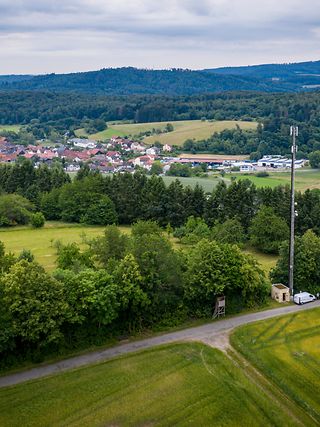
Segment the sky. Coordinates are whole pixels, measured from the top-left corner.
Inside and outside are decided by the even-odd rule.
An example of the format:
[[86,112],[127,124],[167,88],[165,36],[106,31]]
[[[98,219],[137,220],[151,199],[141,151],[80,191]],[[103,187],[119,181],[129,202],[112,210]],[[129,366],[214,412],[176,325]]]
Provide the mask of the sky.
[[111,67],[133,66],[140,68],[180,68],[199,69],[226,66],[295,62],[320,59],[320,13],[319,0],[41,0],[0,0],[0,74],[23,74],[62,73],[92,70]]

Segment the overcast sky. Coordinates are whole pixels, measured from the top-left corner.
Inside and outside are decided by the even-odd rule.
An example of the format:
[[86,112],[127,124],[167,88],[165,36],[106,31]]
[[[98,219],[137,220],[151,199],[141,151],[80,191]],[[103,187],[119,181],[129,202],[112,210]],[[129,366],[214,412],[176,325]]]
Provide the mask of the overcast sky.
[[83,71],[108,67],[131,66],[151,68],[167,68],[176,67],[197,69],[231,65],[243,65],[276,62],[290,62],[320,59],[320,0],[0,0],[0,74],[11,74]]

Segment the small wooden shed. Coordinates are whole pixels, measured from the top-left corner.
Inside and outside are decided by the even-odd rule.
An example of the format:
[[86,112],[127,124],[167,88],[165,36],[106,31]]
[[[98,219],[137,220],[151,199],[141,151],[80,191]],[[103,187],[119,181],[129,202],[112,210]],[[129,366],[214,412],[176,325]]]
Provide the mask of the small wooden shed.
[[272,298],[280,303],[290,302],[290,289],[286,286],[282,284],[274,284],[272,285],[271,296]]

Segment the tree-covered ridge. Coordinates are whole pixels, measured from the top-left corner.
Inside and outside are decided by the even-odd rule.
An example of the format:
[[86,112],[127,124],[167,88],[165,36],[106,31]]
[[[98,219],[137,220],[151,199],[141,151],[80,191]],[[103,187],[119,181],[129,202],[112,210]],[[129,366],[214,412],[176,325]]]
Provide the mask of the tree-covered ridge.
[[[112,68],[80,73],[62,74],[52,74],[36,76],[24,81],[10,83],[5,81],[2,85],[0,80],[0,90],[46,90],[60,92],[69,92],[103,94],[121,95],[136,94],[155,94],[188,95],[199,93],[203,93],[244,90],[250,90],[270,92],[275,91],[284,91],[277,83],[269,82],[263,82],[251,77],[249,78],[240,76],[225,76],[202,72],[182,69],[156,70],[140,69],[129,67],[123,68]],[[288,85],[285,91],[290,90],[294,91],[296,87]]]
[[205,71],[219,74],[247,76],[261,77],[265,78],[280,77],[288,77],[296,75],[307,74],[311,74],[316,75],[320,73],[320,61],[308,61],[304,62],[294,63],[272,64],[264,64],[247,66],[231,67],[223,67],[211,69],[206,69]]
[[[189,151],[203,151],[230,154],[249,154],[254,153],[258,156],[266,154],[286,154],[290,145],[288,130],[291,124],[299,125],[299,148],[303,156],[312,151],[318,151],[320,147],[320,93],[284,94],[228,93],[186,96],[149,95],[113,96],[69,94],[42,92],[0,92],[0,124],[23,124],[28,125],[26,129],[37,139],[44,138],[54,131],[63,136],[65,132],[74,130],[93,120],[113,121],[120,120],[128,120],[137,123],[200,119],[217,120],[256,120],[264,125],[255,132],[226,131],[200,142],[190,141],[183,147]],[[13,141],[15,136],[11,134]]]

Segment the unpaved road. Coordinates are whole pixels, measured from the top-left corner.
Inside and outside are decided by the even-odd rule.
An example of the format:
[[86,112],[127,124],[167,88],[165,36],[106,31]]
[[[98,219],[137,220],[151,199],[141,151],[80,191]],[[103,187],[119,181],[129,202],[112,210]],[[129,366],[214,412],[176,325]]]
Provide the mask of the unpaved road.
[[255,313],[241,315],[230,318],[217,321],[197,327],[182,330],[155,337],[134,342],[130,342],[106,349],[88,353],[83,355],[70,358],[59,362],[0,377],[0,387],[4,387],[47,376],[86,365],[99,362],[129,353],[161,345],[179,341],[202,341],[214,347],[224,349],[228,344],[228,333],[235,327],[253,322],[300,311],[320,307],[320,300],[303,306],[292,305]]

